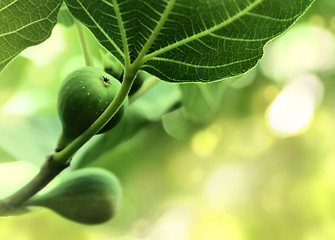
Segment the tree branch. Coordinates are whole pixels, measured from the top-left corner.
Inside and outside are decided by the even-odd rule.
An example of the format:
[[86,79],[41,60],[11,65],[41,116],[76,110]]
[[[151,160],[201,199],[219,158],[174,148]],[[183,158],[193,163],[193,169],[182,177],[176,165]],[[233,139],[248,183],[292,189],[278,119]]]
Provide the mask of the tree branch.
[[38,174],[29,182],[19,190],[13,194],[6,198],[0,201],[0,216],[3,216],[15,214],[22,203],[23,203],[43,188],[52,180],[62,171],[70,165],[68,164],[61,164],[57,162],[53,161],[53,155],[50,155],[42,166]]

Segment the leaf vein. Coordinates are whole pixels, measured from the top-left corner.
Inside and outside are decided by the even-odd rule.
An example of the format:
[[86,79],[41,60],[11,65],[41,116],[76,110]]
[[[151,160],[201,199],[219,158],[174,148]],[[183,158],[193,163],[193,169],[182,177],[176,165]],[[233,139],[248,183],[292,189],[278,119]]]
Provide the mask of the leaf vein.
[[84,6],[80,1],[81,0],[76,0],[78,4],[79,4],[86,14],[97,27],[104,36],[109,40],[112,45],[123,58],[124,58],[124,54],[121,50],[113,40],[104,30],[100,25],[93,17]]
[[212,27],[203,31],[192,36],[179,41],[167,46],[153,52],[145,56],[143,59],[144,62],[150,60],[150,58],[156,57],[157,56],[163,53],[179,47],[187,43],[195,40],[205,36],[221,28],[230,24],[241,17],[245,15],[258,5],[264,1],[262,0],[256,0],[256,1],[252,3],[239,12],[229,18],[218,25]]
[[[225,64],[217,65],[210,66],[206,65],[193,64],[180,61],[176,60],[168,59],[160,57],[156,57],[151,59],[151,61],[155,61],[170,62],[175,64],[182,65],[189,67],[196,68],[213,69],[221,68],[226,67],[237,64],[245,62],[260,58],[259,57],[258,55],[251,58],[248,58],[236,61],[233,61]],[[146,64],[145,66],[147,66]]]
[[35,21],[30,22],[30,23],[23,26],[21,26],[21,27],[9,32],[7,32],[0,34],[0,37],[9,36],[7,35],[15,34],[24,29],[44,21],[46,20],[50,22],[52,21],[49,21],[49,18],[54,12],[57,8],[54,9],[54,10],[50,12],[50,14],[43,18],[39,19]]
[[17,2],[19,1],[17,0],[12,1],[14,2],[9,3],[9,4],[4,6],[4,7],[0,9],[0,12],[6,9]]

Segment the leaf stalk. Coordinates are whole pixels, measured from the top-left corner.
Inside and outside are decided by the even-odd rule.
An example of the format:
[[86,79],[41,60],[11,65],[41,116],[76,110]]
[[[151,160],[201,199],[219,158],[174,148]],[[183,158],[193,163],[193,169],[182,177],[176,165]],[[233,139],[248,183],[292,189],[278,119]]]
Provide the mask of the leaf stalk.
[[81,24],[78,20],[74,19],[75,24],[77,29],[79,39],[81,46],[85,61],[86,66],[94,66],[94,65],[89,49],[85,36],[84,29],[83,31],[83,27]]

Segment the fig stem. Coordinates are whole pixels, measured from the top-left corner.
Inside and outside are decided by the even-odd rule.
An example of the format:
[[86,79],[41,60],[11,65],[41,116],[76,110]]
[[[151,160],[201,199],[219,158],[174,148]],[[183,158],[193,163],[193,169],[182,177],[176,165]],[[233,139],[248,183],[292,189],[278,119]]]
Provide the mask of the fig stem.
[[40,169],[39,173],[35,177],[19,190],[11,195],[4,199],[0,200],[0,216],[5,216],[14,214],[20,211],[20,206],[26,201],[43,188],[52,180],[62,171],[69,165],[67,164],[61,164],[53,160],[53,156],[50,155]]
[[134,80],[136,74],[138,69],[131,67],[125,68],[124,78],[122,82],[121,87],[117,94],[111,103],[100,116],[88,129],[59,152],[55,152],[53,156],[54,161],[61,163],[66,163],[85,143],[104,127],[115,114],[119,109],[128,95]]
[[81,46],[85,61],[86,66],[91,66],[93,67],[94,65],[89,49],[85,36],[85,35],[82,24],[77,20],[75,18],[74,20],[77,30],[79,39]]

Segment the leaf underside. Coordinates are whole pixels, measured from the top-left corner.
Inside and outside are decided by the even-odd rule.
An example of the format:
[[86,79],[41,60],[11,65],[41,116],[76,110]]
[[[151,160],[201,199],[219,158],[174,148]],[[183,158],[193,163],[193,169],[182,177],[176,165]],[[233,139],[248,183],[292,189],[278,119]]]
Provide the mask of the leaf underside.
[[123,64],[127,60],[130,64],[137,59],[143,64],[142,69],[165,81],[174,82],[208,82],[222,79],[242,74],[254,66],[262,56],[264,44],[287,29],[303,14],[314,0],[191,0],[65,0],[71,13],[90,29],[102,45],[117,57]]
[[53,28],[57,21],[57,14],[63,0],[2,0],[0,3],[0,71],[16,56],[27,47],[39,44],[49,37]]

